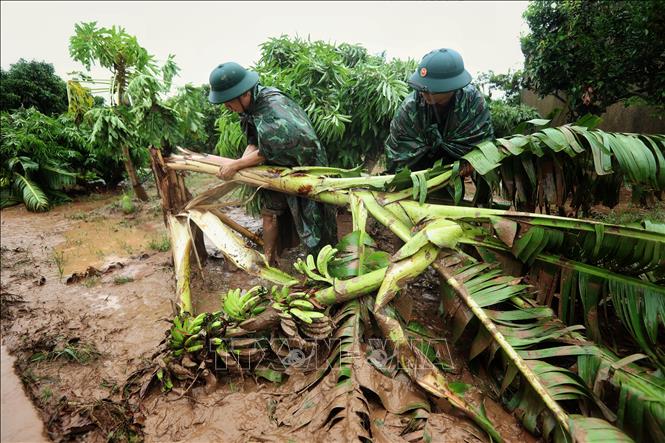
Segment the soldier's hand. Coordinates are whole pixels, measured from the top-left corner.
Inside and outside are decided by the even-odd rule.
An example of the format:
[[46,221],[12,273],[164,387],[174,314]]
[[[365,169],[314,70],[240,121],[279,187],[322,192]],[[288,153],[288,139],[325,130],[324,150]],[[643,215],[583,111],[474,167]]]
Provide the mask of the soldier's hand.
[[235,162],[230,159],[224,159],[229,161],[223,161],[216,175],[219,179],[220,178],[224,180],[228,180],[232,178],[235,174],[237,172],[237,168],[235,166]]

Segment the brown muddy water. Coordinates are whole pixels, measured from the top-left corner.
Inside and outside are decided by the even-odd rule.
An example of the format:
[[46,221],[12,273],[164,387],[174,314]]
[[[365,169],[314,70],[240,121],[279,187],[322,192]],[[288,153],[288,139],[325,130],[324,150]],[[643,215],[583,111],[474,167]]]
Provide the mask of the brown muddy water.
[[[291,392],[304,378],[295,374],[280,386],[250,377],[218,376],[216,388],[194,386],[191,390],[163,394],[156,388],[138,405],[123,402],[122,388],[131,373],[147,365],[167,332],[175,289],[171,253],[161,251],[166,232],[156,197],[130,215],[119,210],[117,194],[63,205],[43,214],[28,213],[22,206],[1,210],[1,239],[2,353],[3,418],[2,441],[14,441],[12,435],[27,441],[43,441],[45,437],[54,441],[177,441],[272,442],[349,441],[348,429],[284,425],[290,422],[286,412],[302,400]],[[209,258],[202,280],[192,285],[196,310],[219,310],[220,294],[236,287],[246,288],[263,282],[225,264],[223,260]],[[455,369],[451,379],[472,384],[470,395],[479,402],[483,400],[488,414],[508,441],[530,442],[535,440],[499,405],[482,393],[489,392],[483,380],[469,373],[456,349],[447,349]],[[487,441],[485,436],[469,420],[450,410],[444,403],[434,402],[427,421],[433,442]],[[390,442],[422,441],[422,433],[413,432],[408,440],[398,435],[405,425],[405,417],[388,412],[370,400],[371,423],[383,423],[374,440]],[[432,315],[438,303],[435,290],[414,287],[414,301],[402,303],[425,323],[445,336],[446,329],[439,318]],[[227,208],[234,220],[256,231],[261,225],[238,208]],[[292,250],[280,267],[287,270],[299,252]],[[11,389],[8,407],[5,403],[5,386]],[[16,358],[16,374],[7,359]],[[75,272],[78,278],[66,283]],[[43,422],[43,435],[37,420]]]
[[49,441],[45,436],[43,423],[32,403],[24,392],[22,383],[14,371],[14,364],[15,358],[9,355],[4,346],[1,346],[1,400],[0,441],[8,443],[29,442],[40,443]]

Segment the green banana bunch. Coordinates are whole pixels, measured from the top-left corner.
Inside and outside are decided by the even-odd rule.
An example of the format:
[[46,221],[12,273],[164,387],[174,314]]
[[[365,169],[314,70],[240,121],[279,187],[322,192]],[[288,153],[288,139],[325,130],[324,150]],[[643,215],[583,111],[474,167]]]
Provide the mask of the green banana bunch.
[[225,326],[226,328],[226,323],[222,317],[222,311],[217,311],[212,313],[212,316],[206,326],[206,330],[209,336],[219,336],[224,334]]
[[281,288],[277,288],[277,286],[273,286],[271,289],[270,294],[271,297],[274,302],[281,303],[288,302],[290,295],[289,288],[285,286]]
[[307,276],[311,280],[325,282],[331,285],[333,284],[333,277],[329,274],[328,265],[334,258],[338,250],[329,245],[325,245],[319,252],[316,263],[312,255],[308,255],[305,262],[299,258],[294,265],[295,269],[302,274]]
[[257,315],[265,310],[265,305],[260,304],[262,296],[266,294],[266,289],[261,286],[255,286],[243,294],[240,289],[229,290],[222,302],[222,310],[231,320],[240,322],[254,315]]
[[280,317],[287,318],[295,317],[306,323],[311,323],[313,319],[325,317],[323,313],[317,311],[314,305],[306,299],[310,296],[304,292],[290,292],[286,286],[278,290],[274,285],[271,291],[273,302],[272,307],[280,312]]
[[195,317],[187,315],[183,316],[176,316],[173,321],[173,325],[170,330],[170,338],[169,345],[173,351],[173,355],[177,357],[182,355],[185,352],[195,352],[203,349],[205,344],[206,328],[203,327],[209,313],[203,313]]
[[216,347],[215,352],[220,357],[227,368],[232,371],[238,371],[242,372],[252,365],[256,365],[265,356],[265,351],[262,346],[256,346],[260,343],[260,339],[251,337],[241,339],[234,339],[232,342],[232,349],[228,348],[229,343],[220,338],[214,338],[210,340],[211,344]]

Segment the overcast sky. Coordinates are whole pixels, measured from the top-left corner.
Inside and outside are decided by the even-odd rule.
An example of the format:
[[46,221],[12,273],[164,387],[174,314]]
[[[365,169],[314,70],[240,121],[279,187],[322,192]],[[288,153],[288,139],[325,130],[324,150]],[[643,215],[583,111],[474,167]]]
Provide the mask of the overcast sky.
[[[421,59],[430,50],[441,47],[454,48],[462,54],[467,68],[473,75],[490,69],[499,72],[520,68],[523,62],[519,39],[528,29],[521,16],[528,2],[216,2],[55,2],[2,1],[1,6],[1,66],[6,69],[20,58],[42,60],[52,63],[60,76],[67,79],[67,72],[83,69],[81,65],[71,60],[68,51],[69,38],[73,35],[75,22],[97,21],[100,26],[120,25],[137,38],[140,44],[162,61],[172,52],[182,71],[175,85],[207,83],[210,71],[219,63],[232,60],[247,66],[257,61],[260,55],[260,44],[269,38],[284,34],[341,43],[360,43],[373,54],[385,50],[388,57]],[[92,74],[109,76],[104,70],[95,70]]]

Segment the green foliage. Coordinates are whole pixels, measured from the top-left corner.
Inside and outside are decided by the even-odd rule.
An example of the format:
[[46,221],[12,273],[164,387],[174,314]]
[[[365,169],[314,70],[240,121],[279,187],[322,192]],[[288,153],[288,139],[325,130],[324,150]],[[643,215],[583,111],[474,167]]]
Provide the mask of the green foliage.
[[613,103],[633,97],[640,97],[650,104],[658,106],[662,109],[665,104],[665,74],[663,54],[665,54],[665,22],[662,18],[662,0],[624,1],[612,1],[598,0],[589,1],[569,0],[556,1],[532,1],[523,15],[530,28],[530,33],[520,39],[525,57],[526,86],[542,95],[563,93],[574,118],[589,113],[600,114]]
[[[523,70],[512,71],[510,70],[506,74],[497,74],[490,70],[490,71],[479,74],[473,83],[483,92],[487,100],[501,100],[506,103],[512,105],[520,105],[520,93],[524,86]],[[498,97],[493,96],[494,91],[499,93]]]
[[88,147],[85,139],[77,130],[72,121],[65,116],[56,119],[45,115],[33,108],[18,111],[12,114],[4,113],[0,116],[2,131],[0,138],[0,187],[3,191],[2,207],[22,200],[30,211],[45,211],[54,202],[67,200],[67,196],[61,192],[75,185],[79,173],[85,170]]
[[386,60],[380,56],[369,55],[365,49],[358,45],[342,44],[338,45],[283,36],[270,39],[261,46],[262,56],[256,67],[263,85],[276,87],[295,99],[306,111],[326,149],[331,166],[352,167],[383,153],[383,143],[388,134],[390,122],[395,112],[409,91],[404,79],[416,69],[415,61]]
[[247,144],[246,137],[240,126],[240,121],[238,115],[224,108],[223,107],[215,123],[217,132],[219,134],[216,148],[220,156],[236,158],[241,156]]
[[180,142],[182,138],[182,123],[179,119],[179,114],[165,103],[163,95],[170,90],[173,79],[179,70],[171,54],[160,68],[155,61],[154,57],[138,44],[136,37],[127,34],[123,28],[114,26],[110,28],[98,27],[96,22],[75,24],[75,34],[70,39],[70,55],[89,69],[95,63],[111,71],[112,77],[108,80],[95,80],[85,74],[79,73],[76,80],[93,85],[98,89],[100,85],[107,87],[111,97],[110,107],[94,107],[86,112],[84,121],[91,129],[91,144],[94,152],[110,155],[116,160],[122,160],[139,198],[147,199],[147,194],[133,178],[136,174],[135,163],[139,169],[148,160],[147,147],[153,146],[160,147]]
[[537,119],[529,121],[527,126],[541,129],[528,135],[516,135],[482,143],[464,157],[487,182],[496,186],[500,182],[503,197],[513,202],[517,208],[533,209],[537,206],[549,213],[551,204],[561,210],[569,200],[573,209],[588,212],[591,206],[599,202],[611,207],[617,204],[622,183],[626,181],[631,184],[634,192],[661,192],[665,187],[665,159],[663,155],[665,144],[664,136],[616,133],[610,133],[585,127],[597,125],[600,118],[587,116],[575,123],[554,128],[547,127],[550,120]]
[[507,101],[499,100],[490,100],[489,105],[495,137],[497,138],[504,137],[515,134],[517,128],[523,123],[533,119],[538,119],[542,117],[535,108],[522,104],[513,104]]
[[49,63],[21,59],[16,63],[11,65],[8,71],[0,70],[0,111],[8,111],[17,109],[34,107],[44,114],[52,116],[59,114],[67,110],[67,92],[65,82],[55,73],[53,65]]
[[119,285],[120,285],[132,282],[134,281],[134,278],[126,276],[119,276],[114,278],[114,284]]
[[154,70],[156,69],[153,56],[148,53],[146,49],[139,45],[136,37],[130,35],[121,27],[114,26],[110,28],[98,27],[96,22],[75,24],[75,35],[70,38],[69,52],[73,59],[80,62],[90,71],[91,66],[97,64],[112,71],[120,77],[130,76],[134,70],[142,70],[148,68]]
[[79,342],[78,339],[72,339],[64,343],[60,343],[47,350],[35,352],[30,359],[31,364],[43,361],[50,361],[61,360],[69,362],[76,362],[80,364],[85,365],[97,359],[102,355],[93,344]]
[[120,202],[120,207],[121,209],[124,214],[130,214],[135,213],[137,209],[130,195],[126,194],[124,194],[121,199]]
[[171,246],[169,237],[166,235],[164,235],[158,240],[153,239],[149,241],[148,247],[153,250],[161,252],[165,252],[169,251]]
[[473,82],[484,95],[490,110],[495,137],[499,138],[515,134],[522,123],[541,117],[536,109],[520,103],[520,92],[523,87],[523,71],[510,71],[505,74],[497,74],[491,71],[479,74]]
[[216,144],[216,122],[219,116],[219,109],[208,101],[209,85],[196,87],[189,84],[178,90],[177,94],[165,100],[165,106],[171,109],[177,116],[177,128],[173,143],[197,152],[214,153]]
[[86,112],[95,106],[95,100],[89,89],[84,87],[77,81],[71,80],[67,82],[68,113],[78,125],[81,122]]

